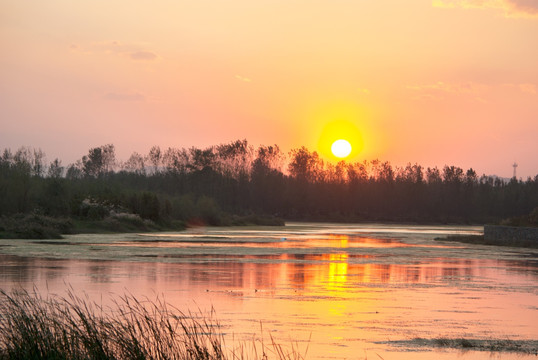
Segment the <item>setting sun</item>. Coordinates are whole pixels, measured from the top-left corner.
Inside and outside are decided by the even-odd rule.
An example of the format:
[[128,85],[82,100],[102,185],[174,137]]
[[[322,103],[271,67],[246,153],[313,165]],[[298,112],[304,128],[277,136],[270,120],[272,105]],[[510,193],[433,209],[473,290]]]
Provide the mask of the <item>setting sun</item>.
[[350,154],[352,150],[352,146],[351,145],[347,140],[339,139],[334,142],[331,147],[331,150],[334,155],[339,158],[345,158]]
[[318,148],[323,157],[332,161],[339,161],[345,158],[345,159],[352,160],[363,150],[364,144],[361,133],[357,127],[353,122],[344,120],[337,120],[326,123],[319,137]]

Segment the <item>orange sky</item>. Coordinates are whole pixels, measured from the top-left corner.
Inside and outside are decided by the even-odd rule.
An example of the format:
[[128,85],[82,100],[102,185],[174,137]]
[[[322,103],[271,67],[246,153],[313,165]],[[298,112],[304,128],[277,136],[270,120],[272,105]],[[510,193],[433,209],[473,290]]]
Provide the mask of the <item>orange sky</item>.
[[246,138],[253,145],[277,143],[285,151],[304,145],[317,151],[326,124],[336,120],[350,122],[362,133],[363,149],[353,160],[374,159],[388,160],[397,165],[417,162],[426,166],[455,165],[501,176],[511,177],[513,161],[519,162],[518,176],[538,175],[538,0],[388,0],[384,1],[316,0],[144,1],[0,0],[0,147],[40,146],[52,161],[57,156],[67,164],[80,158],[89,148],[109,143],[115,144],[118,157],[125,160],[134,151],[146,154],[151,146],[200,147]]

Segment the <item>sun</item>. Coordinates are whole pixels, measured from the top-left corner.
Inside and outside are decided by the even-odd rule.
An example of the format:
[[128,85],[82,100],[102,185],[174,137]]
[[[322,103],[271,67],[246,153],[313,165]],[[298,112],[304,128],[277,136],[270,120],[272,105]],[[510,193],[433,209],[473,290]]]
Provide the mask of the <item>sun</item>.
[[326,123],[321,132],[318,143],[318,147],[320,154],[330,161],[335,161],[350,160],[356,158],[361,152],[363,150],[364,144],[361,133],[357,127],[353,122],[342,120],[337,120]]
[[335,156],[342,159],[348,157],[352,150],[352,148],[351,144],[348,141],[343,139],[339,139],[339,140],[334,141],[331,147],[331,151],[333,154]]

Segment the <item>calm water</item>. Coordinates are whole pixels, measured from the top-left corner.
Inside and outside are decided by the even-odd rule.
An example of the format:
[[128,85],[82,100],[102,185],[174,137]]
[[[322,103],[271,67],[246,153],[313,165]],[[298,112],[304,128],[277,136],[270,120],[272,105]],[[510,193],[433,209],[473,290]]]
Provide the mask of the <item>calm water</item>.
[[213,307],[228,339],[250,340],[260,336],[260,325],[267,342],[270,335],[284,345],[296,342],[301,350],[308,348],[307,359],[351,358],[356,359],[492,359],[536,359],[537,356],[425,348],[401,341],[422,338],[448,337],[453,338],[538,340],[538,253],[534,250],[449,243],[433,241],[435,237],[458,233],[479,234],[479,227],[308,224],[292,223],[285,227],[257,228],[204,228],[175,233],[150,234],[74,235],[60,241],[0,240],[0,288],[7,290],[18,287],[63,295],[69,286],[101,303],[107,303],[113,295],[128,292],[136,296],[162,296],[178,308],[208,311]]

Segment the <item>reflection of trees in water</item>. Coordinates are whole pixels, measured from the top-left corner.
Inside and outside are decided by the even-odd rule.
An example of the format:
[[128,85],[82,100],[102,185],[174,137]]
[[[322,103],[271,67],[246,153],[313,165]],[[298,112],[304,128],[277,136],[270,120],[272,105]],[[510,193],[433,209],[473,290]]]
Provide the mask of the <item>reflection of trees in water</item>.
[[0,280],[18,283],[38,283],[42,281],[48,281],[64,277],[66,267],[68,266],[65,264],[71,262],[68,260],[52,260],[20,256],[4,255],[0,255]]
[[15,282],[26,282],[30,279],[35,278],[36,268],[33,264],[35,260],[30,258],[6,255],[0,255],[0,276],[3,280],[7,280]]
[[462,283],[479,284],[488,278],[501,280],[505,283],[511,283],[514,272],[519,276],[538,278],[538,263],[534,260],[513,261],[474,259],[439,259],[432,262],[417,262],[410,264],[387,264],[373,263],[380,260],[373,255],[349,254],[341,252],[332,254],[288,254],[264,256],[251,255],[244,257],[238,255],[233,258],[223,258],[218,255],[197,256],[197,262],[174,263],[59,260],[42,259],[0,255],[0,269],[1,279],[4,284],[49,285],[56,287],[65,287],[67,278],[71,278],[78,282],[105,283],[115,283],[140,289],[181,289],[238,290],[269,290],[281,287],[299,290],[324,289],[330,292],[346,291],[353,287],[385,285],[404,285],[421,284],[439,286],[451,286]]
[[97,261],[90,261],[86,268],[85,272],[90,276],[91,282],[98,283],[106,283],[111,282],[111,275],[113,271],[112,266],[108,265],[96,260]]

